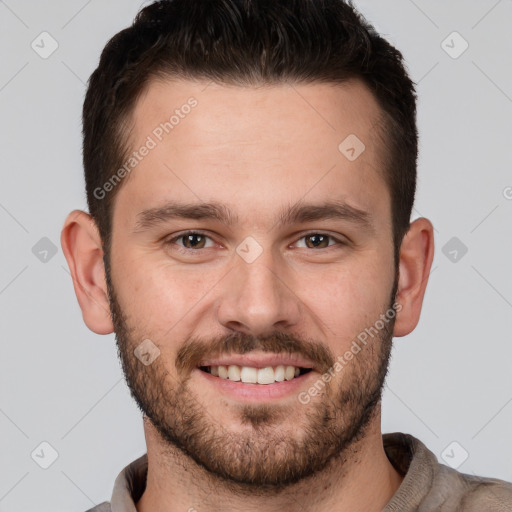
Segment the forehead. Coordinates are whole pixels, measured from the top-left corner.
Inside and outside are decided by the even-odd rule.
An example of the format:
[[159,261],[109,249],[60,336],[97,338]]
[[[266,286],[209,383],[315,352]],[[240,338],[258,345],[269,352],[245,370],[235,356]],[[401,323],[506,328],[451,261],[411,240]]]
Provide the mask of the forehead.
[[[298,141],[306,139],[315,142],[322,138],[328,144],[344,135],[357,132],[364,139],[368,134],[368,129],[378,122],[381,111],[374,97],[365,84],[358,80],[349,80],[343,83],[280,84],[255,86],[239,86],[200,81],[153,79],[145,88],[134,108],[131,121],[134,128],[134,140],[140,140],[167,121],[171,121],[173,134],[183,139],[188,137],[191,145],[194,141],[191,133],[205,145],[211,143],[233,145],[239,141],[254,145],[270,140],[275,143],[291,145]],[[274,136],[279,133],[281,137],[276,141]],[[250,137],[250,130],[254,130],[254,137]],[[189,109],[191,103],[196,105]],[[180,122],[188,118],[186,123]]]
[[304,198],[351,199],[355,207],[370,209],[382,203],[383,213],[388,213],[389,196],[383,177],[380,130],[377,126],[381,110],[374,97],[364,84],[355,80],[340,84],[317,83],[305,84],[284,84],[246,87],[185,80],[153,80],[135,105],[131,120],[130,149],[136,151],[149,144],[151,148],[130,173],[119,195],[129,196],[132,207],[141,209],[155,202],[178,198],[188,201],[219,201],[227,204],[235,198],[244,198],[261,212]]

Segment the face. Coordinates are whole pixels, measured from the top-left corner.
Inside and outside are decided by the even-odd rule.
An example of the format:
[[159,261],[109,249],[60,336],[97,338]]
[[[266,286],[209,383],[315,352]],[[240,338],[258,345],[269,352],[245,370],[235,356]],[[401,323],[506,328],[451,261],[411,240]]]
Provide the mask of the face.
[[319,471],[354,446],[376,418],[390,350],[394,315],[389,313],[396,289],[390,198],[381,170],[382,151],[375,127],[380,109],[364,85],[353,81],[342,85],[318,84],[248,88],[182,81],[152,82],[135,107],[130,143],[134,151],[146,146],[116,195],[113,213],[113,235],[107,275],[112,312],[120,355],[131,392],[143,412],[169,447],[177,448],[208,471],[238,484],[284,486]]

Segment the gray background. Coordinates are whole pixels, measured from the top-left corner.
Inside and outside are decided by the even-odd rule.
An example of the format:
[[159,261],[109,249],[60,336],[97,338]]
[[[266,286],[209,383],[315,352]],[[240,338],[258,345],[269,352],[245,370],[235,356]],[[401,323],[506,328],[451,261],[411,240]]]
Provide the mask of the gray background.
[[[146,451],[140,415],[126,388],[116,354],[114,336],[96,336],[84,326],[58,239],[67,211],[86,206],[82,179],[80,117],[86,81],[96,65],[105,42],[116,32],[130,24],[142,2],[135,0],[75,0],[59,1],[0,0],[0,124],[1,156],[0,225],[2,244],[0,274],[1,355],[0,360],[0,512],[82,511],[110,497],[113,482],[121,468]],[[415,214],[429,217],[436,226],[436,254],[420,325],[409,337],[397,339],[384,399],[383,432],[402,431],[418,436],[442,460],[464,472],[512,480],[512,376],[511,372],[512,290],[512,199],[511,146],[512,88],[510,24],[512,20],[512,0],[445,1],[409,0],[378,1],[360,0],[355,4],[404,54],[414,81],[418,82],[421,147],[418,196]],[[58,44],[56,52],[44,59],[30,46],[34,40],[39,52],[51,50],[51,39],[39,35],[46,30]],[[48,442],[59,456],[46,470],[39,466],[52,462],[52,449],[40,443]],[[460,56],[466,40],[470,47]]]

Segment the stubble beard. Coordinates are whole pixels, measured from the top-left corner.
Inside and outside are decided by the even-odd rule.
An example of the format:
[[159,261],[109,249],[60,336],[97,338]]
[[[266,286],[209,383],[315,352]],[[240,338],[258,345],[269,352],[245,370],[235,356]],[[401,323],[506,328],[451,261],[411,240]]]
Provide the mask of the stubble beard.
[[[292,405],[240,405],[235,408],[241,427],[235,432],[230,430],[213,416],[215,412],[202,405],[199,399],[188,386],[190,372],[169,372],[170,363],[161,356],[148,366],[143,365],[132,352],[143,339],[123,312],[111,282],[110,271],[106,265],[111,314],[114,325],[119,356],[130,392],[137,405],[167,445],[169,454],[180,452],[216,479],[225,483],[257,492],[276,492],[324,470],[334,463],[343,464],[359,441],[363,439],[379,406],[390,359],[394,318],[341,370],[340,375],[325,384],[322,396],[303,406],[298,400]],[[175,363],[187,361],[187,356],[203,348],[229,346],[231,352],[242,353],[255,349],[288,352],[292,346],[300,353],[317,357],[324,367],[330,361],[334,364],[334,356],[327,347],[317,343],[314,350],[312,344],[288,334],[280,333],[257,339],[239,332],[223,338],[212,340],[189,340],[180,347]],[[395,282],[390,308],[394,301],[396,286]],[[296,418],[302,418],[299,425]]]

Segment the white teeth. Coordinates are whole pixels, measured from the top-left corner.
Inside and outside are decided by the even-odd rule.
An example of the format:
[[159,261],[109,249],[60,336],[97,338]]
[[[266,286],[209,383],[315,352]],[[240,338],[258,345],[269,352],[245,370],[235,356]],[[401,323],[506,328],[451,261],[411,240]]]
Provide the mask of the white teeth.
[[289,381],[300,375],[300,367],[279,365],[275,367],[270,367],[258,368],[245,366],[231,365],[227,366],[223,365],[218,366],[210,366],[210,371],[211,375],[224,379],[228,379],[234,381],[240,381],[246,383],[270,384],[277,382]]
[[[226,366],[222,365],[221,365],[217,367],[218,369],[218,375],[220,378],[227,379],[228,377],[228,371]],[[211,367],[212,373],[213,376],[213,368],[216,368],[215,367]]]
[[245,383],[257,383],[258,379],[258,371],[256,368],[250,367],[244,367],[246,366],[242,367],[240,373],[241,381]]
[[293,366],[286,366],[285,373],[285,378],[286,380],[290,380],[294,378],[295,374],[295,367]]
[[257,375],[257,382],[260,384],[270,384],[275,382],[274,368],[270,367],[266,367],[258,370]]
[[275,368],[275,381],[280,382],[284,381],[285,379],[285,367],[282,365],[280,365]]
[[240,367],[236,365],[229,365],[228,370],[228,376],[229,380],[238,381],[240,381],[240,373],[241,375]]

